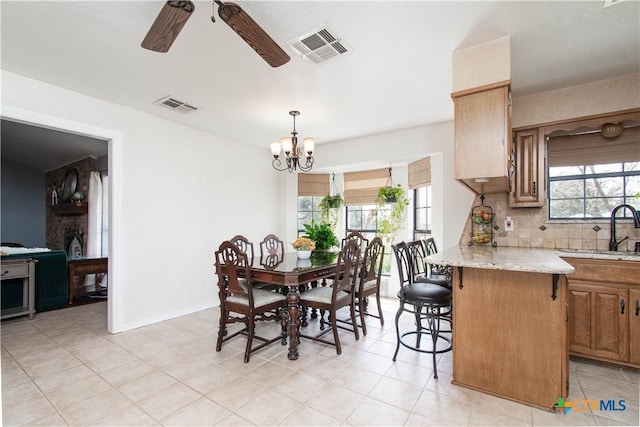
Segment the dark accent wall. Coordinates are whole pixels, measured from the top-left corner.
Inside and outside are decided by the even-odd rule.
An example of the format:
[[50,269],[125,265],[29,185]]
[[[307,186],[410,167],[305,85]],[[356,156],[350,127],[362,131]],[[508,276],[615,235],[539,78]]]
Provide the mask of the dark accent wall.
[[0,192],[0,241],[5,242],[11,242],[20,243],[27,247],[46,247],[46,226],[45,203],[42,196],[45,192],[45,173],[9,160],[2,157],[1,161]]

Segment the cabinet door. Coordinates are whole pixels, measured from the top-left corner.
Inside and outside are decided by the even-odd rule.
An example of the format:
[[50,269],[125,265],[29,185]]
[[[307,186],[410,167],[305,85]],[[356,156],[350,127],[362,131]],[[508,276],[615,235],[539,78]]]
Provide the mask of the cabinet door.
[[511,180],[510,207],[538,207],[544,205],[546,196],[545,169],[545,152],[544,135],[540,134],[538,129],[519,130],[514,135],[512,152],[514,165],[514,175]]
[[628,324],[627,289],[621,288],[594,286],[592,294],[592,345],[593,354],[600,357],[605,357],[613,360],[628,361]]
[[629,332],[628,325],[627,289],[618,287],[610,287],[599,284],[577,280],[569,280],[569,331],[570,351],[578,354],[618,361],[628,361],[629,356],[628,341]]
[[569,350],[574,353],[591,354],[591,320],[592,316],[591,305],[591,293],[589,289],[585,289],[574,285],[570,281],[569,288],[569,299],[568,303],[569,317]]
[[455,149],[455,178],[462,180],[480,178],[507,177],[508,138],[510,131],[508,103],[508,85],[497,88],[461,96],[454,98],[455,109],[454,113]]
[[640,289],[629,289],[629,296],[628,312],[629,320],[629,362],[633,364],[640,365]]

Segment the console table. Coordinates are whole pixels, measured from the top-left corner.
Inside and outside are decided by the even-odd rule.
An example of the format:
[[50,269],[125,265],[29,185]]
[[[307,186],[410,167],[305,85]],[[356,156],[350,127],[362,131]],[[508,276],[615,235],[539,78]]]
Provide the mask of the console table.
[[11,279],[23,279],[22,303],[21,306],[6,308],[1,310],[0,318],[3,319],[25,315],[29,315],[29,319],[33,319],[35,312],[35,266],[36,260],[30,258],[13,260],[2,261],[1,266],[1,275],[0,280],[3,281]]
[[95,258],[82,257],[78,258],[68,258],[68,276],[69,290],[68,303],[72,304],[75,297],[81,295],[85,295],[86,292],[79,294],[80,288],[76,288],[74,280],[76,276],[83,276],[89,274],[108,273],[108,258]]

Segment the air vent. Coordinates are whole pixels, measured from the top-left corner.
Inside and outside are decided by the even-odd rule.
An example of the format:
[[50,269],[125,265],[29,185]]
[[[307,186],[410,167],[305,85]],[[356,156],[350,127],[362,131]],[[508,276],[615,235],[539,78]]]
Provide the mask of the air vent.
[[294,52],[302,57],[310,60],[316,63],[321,63],[333,57],[349,52],[351,49],[332,29],[325,24],[319,27],[309,31],[286,43]]
[[191,105],[186,102],[178,100],[170,96],[166,96],[154,102],[154,104],[163,106],[170,109],[184,113],[189,113],[198,109],[198,107]]

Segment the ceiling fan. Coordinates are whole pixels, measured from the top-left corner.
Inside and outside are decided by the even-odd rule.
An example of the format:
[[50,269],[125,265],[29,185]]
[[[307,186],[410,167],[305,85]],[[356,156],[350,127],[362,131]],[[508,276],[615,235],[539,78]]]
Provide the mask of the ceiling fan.
[[[218,16],[246,42],[272,67],[278,67],[288,62],[290,58],[264,30],[238,5],[233,3],[214,0],[214,3],[218,5]],[[167,52],[179,34],[181,30],[195,9],[193,1],[167,1],[162,8],[141,44],[143,48],[158,52]],[[215,22],[213,14],[210,19]]]

